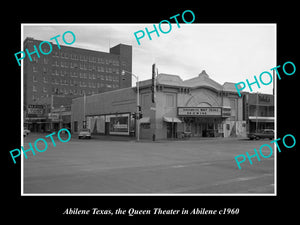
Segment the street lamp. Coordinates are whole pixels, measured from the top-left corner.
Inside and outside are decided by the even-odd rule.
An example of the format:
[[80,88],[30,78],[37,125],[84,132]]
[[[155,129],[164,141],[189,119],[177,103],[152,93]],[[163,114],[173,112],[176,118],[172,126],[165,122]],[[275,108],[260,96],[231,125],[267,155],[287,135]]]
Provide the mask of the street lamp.
[[[136,133],[137,141],[139,141],[140,132],[139,115],[140,115],[139,111],[140,107],[139,92],[139,81],[138,76],[135,75],[128,71],[124,70],[123,69],[121,75],[124,76],[126,72],[127,73],[131,74],[134,78],[135,77],[137,81],[136,85],[137,89],[137,98],[136,115],[137,115],[136,120],[136,124],[137,128],[136,129]],[[123,77],[122,79],[124,80],[125,78]]]
[[60,130],[63,126],[63,121],[62,112],[64,108],[64,107],[62,104],[60,107],[60,112],[59,110],[60,114],[59,127]]

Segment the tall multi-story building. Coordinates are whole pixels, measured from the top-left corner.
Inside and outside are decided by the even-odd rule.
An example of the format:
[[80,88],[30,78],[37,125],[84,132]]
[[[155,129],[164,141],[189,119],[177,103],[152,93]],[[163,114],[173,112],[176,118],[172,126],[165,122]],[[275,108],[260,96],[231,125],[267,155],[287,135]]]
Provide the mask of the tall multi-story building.
[[[24,66],[23,69],[23,88],[25,117],[29,115],[32,110],[27,109],[40,108],[40,115],[32,114],[34,117],[27,118],[24,122],[32,123],[37,122],[40,124],[50,123],[48,116],[55,107],[55,96],[59,96],[59,99],[66,97],[68,99],[86,95],[91,95],[122,88],[131,87],[131,73],[126,73],[121,79],[121,70],[132,72],[132,46],[121,44],[115,46],[109,49],[109,52],[103,52],[73,47],[60,45],[60,49],[52,41],[52,49],[51,53],[47,55],[39,54],[40,58],[36,53],[31,54],[32,62],[27,56],[23,61]],[[24,49],[28,49],[28,52],[34,52],[34,44],[37,48],[42,41],[31,38],[26,38],[24,42]],[[51,46],[43,44],[42,47],[43,52],[49,52]],[[43,130],[50,130],[49,126],[42,125],[33,129],[39,131],[41,126]],[[70,104],[66,105],[62,105],[58,108],[68,108]]]

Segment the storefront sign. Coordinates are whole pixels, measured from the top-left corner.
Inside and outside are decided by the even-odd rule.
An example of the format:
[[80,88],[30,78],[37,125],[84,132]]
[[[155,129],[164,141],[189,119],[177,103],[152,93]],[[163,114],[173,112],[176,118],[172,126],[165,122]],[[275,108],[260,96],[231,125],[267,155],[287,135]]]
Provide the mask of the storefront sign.
[[129,114],[121,114],[117,115],[110,115],[110,128],[109,133],[112,134],[125,135],[129,135]]
[[221,116],[221,111],[222,113],[221,107],[179,107],[177,108],[178,112],[178,116]]
[[57,113],[49,113],[48,116],[48,118],[52,120],[52,122],[59,122],[59,114]]
[[231,108],[225,107],[223,107],[222,110],[222,117],[230,117],[231,115]]
[[44,109],[43,105],[28,105],[27,110],[28,117],[30,115],[36,115],[34,116],[43,115],[44,111]]

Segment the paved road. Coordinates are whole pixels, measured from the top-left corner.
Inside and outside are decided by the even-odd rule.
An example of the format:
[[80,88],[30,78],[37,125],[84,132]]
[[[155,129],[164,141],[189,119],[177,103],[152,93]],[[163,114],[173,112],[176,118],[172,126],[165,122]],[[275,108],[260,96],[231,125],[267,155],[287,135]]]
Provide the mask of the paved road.
[[[274,193],[274,157],[263,159],[259,162],[253,158],[253,166],[246,162],[241,165],[243,170],[239,170],[235,162],[234,157],[239,154],[243,154],[247,151],[253,151],[253,148],[259,148],[262,144],[271,142],[268,140],[254,141],[235,139],[214,139],[179,141],[172,142],[168,141],[162,141],[157,143],[128,141],[105,141],[97,139],[85,140],[73,139],[66,143],[61,143],[55,138],[57,146],[53,147],[50,139],[49,144],[47,151],[41,153],[37,152],[35,156],[28,152],[28,159],[24,159],[24,194],[36,193],[59,194],[80,194],[84,193],[95,194],[117,193],[122,194],[132,194],[137,193],[144,194],[209,194],[214,193],[221,194],[244,193]],[[33,143],[37,136],[25,137],[25,150],[29,142]],[[45,137],[42,133],[39,137]]]

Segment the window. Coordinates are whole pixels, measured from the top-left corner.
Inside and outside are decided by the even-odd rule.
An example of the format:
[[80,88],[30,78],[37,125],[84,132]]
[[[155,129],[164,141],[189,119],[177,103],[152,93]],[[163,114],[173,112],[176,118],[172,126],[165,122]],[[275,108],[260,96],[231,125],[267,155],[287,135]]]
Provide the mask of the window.
[[143,94],[142,97],[142,106],[143,108],[149,106],[150,106],[151,98],[150,99],[150,94]]
[[74,125],[73,123],[74,128],[74,132],[78,132],[78,121],[74,121]]
[[33,80],[33,82],[37,82],[36,76],[32,76]]
[[37,89],[35,85],[32,86],[33,90],[32,88],[33,92],[37,92]]
[[34,101],[38,100],[38,97],[36,95],[32,95],[32,100]]
[[59,57],[59,53],[57,51],[53,51],[53,57]]
[[176,106],[175,103],[175,94],[166,94],[166,107],[175,107]]
[[35,55],[34,55],[31,57],[33,62],[38,63],[38,57]]

